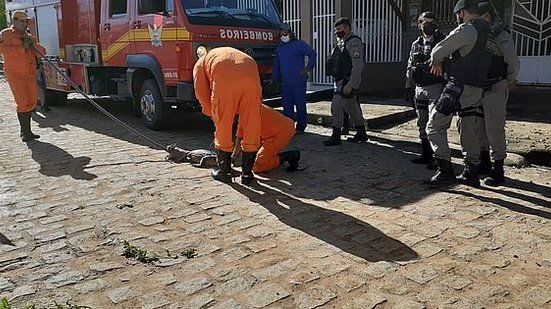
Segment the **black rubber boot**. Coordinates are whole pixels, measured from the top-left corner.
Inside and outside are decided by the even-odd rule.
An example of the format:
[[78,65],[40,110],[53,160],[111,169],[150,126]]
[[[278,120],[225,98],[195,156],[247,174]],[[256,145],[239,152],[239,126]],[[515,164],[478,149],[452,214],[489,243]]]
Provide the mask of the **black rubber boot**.
[[468,185],[474,187],[479,187],[480,185],[480,181],[478,175],[478,165],[473,164],[468,162],[465,162],[463,172],[457,178],[458,182],[462,184]]
[[493,167],[486,178],[484,180],[484,184],[490,186],[497,186],[504,183],[505,182],[504,173],[504,160],[496,160]]
[[18,119],[21,127],[20,136],[23,142],[27,142],[36,139],[40,138],[40,136],[33,133],[31,129],[31,112],[24,112],[20,113],[16,113],[18,114]]
[[350,118],[348,113],[344,112],[343,115],[343,124],[340,135],[349,135],[350,131]]
[[217,168],[211,169],[211,174],[214,179],[226,183],[232,183],[231,172],[231,158],[232,152],[226,152],[221,150],[217,150]]
[[481,162],[478,168],[478,175],[483,176],[485,176],[489,174],[491,170],[491,165],[490,152],[488,151],[481,151],[480,154]]
[[339,128],[333,127],[333,131],[331,137],[327,140],[322,143],[326,146],[333,146],[340,145],[342,144],[341,137],[341,128]]
[[428,139],[421,139],[422,152],[420,157],[411,160],[412,163],[417,164],[426,164],[428,165],[432,160],[433,162],[433,152],[430,143]]
[[422,181],[426,184],[430,185],[434,187],[439,187],[448,186],[456,183],[456,177],[452,167],[452,162],[442,159],[435,159],[437,166],[437,172],[429,179]]
[[251,184],[252,183],[254,179],[254,175],[252,171],[256,158],[256,152],[243,152],[242,155],[242,171],[241,178],[242,184],[247,185]]
[[368,139],[365,128],[364,126],[356,126],[356,133],[353,138],[348,138],[347,141],[351,143],[362,143],[367,142]]
[[301,152],[298,150],[287,150],[289,151],[284,151],[278,154],[280,164],[283,165],[286,161],[288,164],[287,171],[296,171],[301,157]]

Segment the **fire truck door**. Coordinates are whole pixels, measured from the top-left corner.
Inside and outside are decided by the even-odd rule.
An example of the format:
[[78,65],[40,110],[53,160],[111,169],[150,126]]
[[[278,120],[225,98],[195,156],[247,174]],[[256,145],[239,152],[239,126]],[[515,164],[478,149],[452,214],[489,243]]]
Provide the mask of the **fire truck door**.
[[131,5],[136,1],[130,0],[105,0],[106,5],[102,6],[100,29],[100,41],[102,52],[102,59],[105,64],[119,66],[124,65],[126,53],[130,52],[131,32],[130,21],[131,11],[130,13]]
[[158,61],[162,69],[165,82],[174,81],[178,80],[177,62],[175,55],[177,34],[176,19],[174,15],[174,0],[154,0],[150,1],[136,1],[137,6],[135,19],[132,23],[134,29],[135,37],[132,50],[134,54],[146,54],[150,55]]

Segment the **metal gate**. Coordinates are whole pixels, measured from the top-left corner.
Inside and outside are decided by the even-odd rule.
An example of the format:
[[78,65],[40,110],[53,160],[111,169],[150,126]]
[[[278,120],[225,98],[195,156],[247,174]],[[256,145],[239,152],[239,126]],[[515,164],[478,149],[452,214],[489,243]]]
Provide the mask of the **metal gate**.
[[332,78],[325,76],[325,62],[330,54],[334,45],[333,31],[335,18],[335,0],[315,0],[313,3],[313,48],[317,51],[318,60],[313,75],[313,82],[317,84],[332,84]]
[[457,24],[453,10],[457,1],[458,0],[433,0],[430,10],[434,13],[437,20],[440,28],[444,31],[454,29],[457,25]]
[[288,23],[291,27],[298,39],[301,37],[301,30],[300,1],[284,1],[283,4],[282,10],[283,22]]
[[522,0],[514,0],[512,26],[512,34],[516,44],[517,50],[521,63],[521,70],[518,79],[520,83],[541,84],[551,84],[551,1],[547,0],[534,0],[530,1]]
[[[402,24],[399,18],[395,13],[388,0],[372,0],[368,1],[362,0],[354,0],[353,5],[353,29],[356,34],[360,36],[366,47],[366,60],[368,63],[379,62],[401,62],[402,46]],[[397,6],[402,7],[403,0],[397,0]]]

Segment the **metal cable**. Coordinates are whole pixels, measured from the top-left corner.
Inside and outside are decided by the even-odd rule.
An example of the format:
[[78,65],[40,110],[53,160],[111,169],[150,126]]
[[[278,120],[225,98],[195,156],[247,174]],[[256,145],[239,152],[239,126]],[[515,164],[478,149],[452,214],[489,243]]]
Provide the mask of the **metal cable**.
[[109,118],[124,128],[145,140],[146,141],[155,146],[166,151],[167,151],[167,147],[152,139],[146,136],[134,128],[125,123],[110,113],[102,107],[92,99],[85,93],[55,64],[49,59],[33,44],[32,48],[66,80],[78,93],[84,96],[86,100],[95,107],[101,112]]

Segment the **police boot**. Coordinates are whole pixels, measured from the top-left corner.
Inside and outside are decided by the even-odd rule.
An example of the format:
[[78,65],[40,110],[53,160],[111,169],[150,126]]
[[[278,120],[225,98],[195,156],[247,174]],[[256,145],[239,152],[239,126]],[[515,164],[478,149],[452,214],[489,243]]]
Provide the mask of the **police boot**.
[[426,184],[436,187],[441,187],[451,185],[456,183],[456,179],[455,174],[453,170],[451,161],[449,161],[442,159],[435,159],[437,166],[437,172],[429,179],[422,181]]
[[427,164],[428,166],[429,162],[433,159],[433,152],[428,139],[421,139],[422,152],[420,157],[411,160],[412,163],[417,164]]
[[479,187],[480,185],[480,181],[478,175],[478,165],[473,164],[468,162],[465,162],[463,172],[457,178],[458,182],[462,184],[468,185],[474,187]]
[[490,155],[489,151],[482,151],[480,152],[481,162],[478,167],[478,175],[483,176],[485,176],[489,174],[491,169],[491,164]]
[[339,128],[333,127],[333,132],[331,136],[331,137],[327,140],[322,143],[326,146],[330,146],[341,145],[342,143],[340,135],[341,135],[341,128]]
[[251,184],[254,180],[254,176],[253,172],[252,172],[256,157],[257,152],[243,152],[242,155],[242,171],[241,178],[242,184],[247,185]]
[[484,184],[490,186],[497,186],[503,183],[504,183],[505,178],[504,177],[504,160],[496,160],[494,163],[493,169],[491,169],[488,175],[489,176],[484,179]]
[[211,174],[214,179],[226,183],[231,183],[232,180],[231,175],[231,158],[232,152],[227,152],[217,149],[217,167],[211,170]]
[[348,114],[348,113],[345,112],[343,116],[343,124],[340,135],[349,135],[350,131],[350,118]]
[[356,131],[357,133],[352,138],[348,138],[347,141],[351,143],[360,143],[367,142],[368,138],[366,131],[364,126],[356,126]]
[[298,150],[291,150],[287,151],[284,151],[278,154],[279,158],[279,162],[281,166],[282,165],[286,162],[288,163],[287,171],[296,171],[301,157],[301,152]]
[[23,112],[21,113],[17,113],[21,129],[20,132],[20,136],[23,142],[27,142],[36,139],[40,138],[40,136],[35,134],[31,131],[31,112]]

